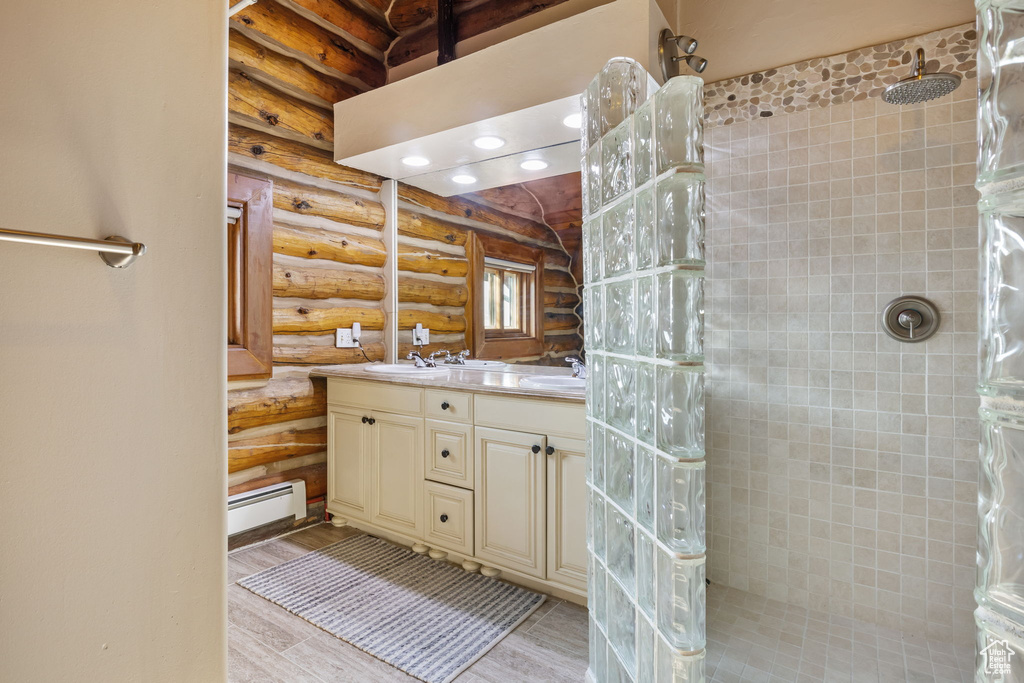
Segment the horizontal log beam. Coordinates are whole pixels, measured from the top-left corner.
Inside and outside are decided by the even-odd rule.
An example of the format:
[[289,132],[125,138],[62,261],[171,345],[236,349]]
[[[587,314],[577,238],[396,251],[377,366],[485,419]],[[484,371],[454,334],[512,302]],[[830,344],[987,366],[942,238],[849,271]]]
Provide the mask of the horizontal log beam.
[[468,262],[464,257],[408,245],[399,245],[397,262],[398,270],[407,272],[428,273],[464,278],[468,271]]
[[331,260],[336,262],[377,267],[383,266],[386,260],[386,251],[384,243],[378,239],[344,234],[338,232],[315,228],[305,228],[294,226],[275,225],[273,233],[273,246],[275,253],[306,258],[315,258]]
[[544,331],[557,330],[576,330],[582,321],[573,314],[559,313],[550,313],[546,312],[544,316]]
[[408,277],[399,277],[398,286],[398,298],[399,302],[418,303],[425,303],[443,306],[464,306],[468,300],[468,287],[464,284],[457,282],[450,283],[419,279]]
[[425,328],[430,329],[432,333],[457,333],[466,331],[466,318],[462,315],[440,313],[415,309],[400,309],[397,316],[399,330],[413,330],[418,322]]
[[333,181],[345,185],[379,192],[383,178],[377,175],[342,166],[334,162],[332,154],[322,149],[279,137],[260,131],[230,123],[228,133],[229,151],[249,158],[265,161],[283,169]]
[[458,341],[438,342],[429,344],[422,347],[417,346],[410,343],[399,343],[399,359],[406,359],[411,351],[415,351],[421,354],[425,359],[428,354],[446,350],[455,354],[467,348],[464,338]]
[[382,330],[384,326],[384,314],[382,309],[357,307],[317,308],[299,306],[286,308],[277,308],[273,310],[273,333],[281,334],[319,333],[333,331],[337,328],[351,327],[353,323],[358,322],[364,330]]
[[378,202],[340,192],[304,185],[287,180],[277,179],[275,183],[273,196],[275,208],[306,215],[318,216],[352,225],[382,230],[385,222],[385,214],[383,206]]
[[381,16],[383,16],[390,6],[392,0],[363,0],[366,4],[372,7],[380,12]]
[[580,301],[579,296],[573,292],[566,292],[544,291],[544,304],[546,308],[575,308]]
[[230,473],[289,459],[322,452],[327,450],[327,427],[323,427],[301,430],[291,429],[277,433],[253,438],[230,441],[228,445],[228,468]]
[[565,353],[578,352],[582,349],[583,345],[582,339],[577,335],[563,335],[545,343],[545,353]]
[[269,49],[259,44],[237,31],[231,30],[229,34],[229,56],[230,66],[246,72],[250,77],[263,75],[277,84],[309,95],[330,105],[356,95],[359,91],[349,84],[313,69],[302,62]]
[[268,127],[283,134],[289,134],[319,145],[333,145],[333,115],[329,111],[318,108],[289,95],[284,94],[252,79],[239,71],[229,71],[228,112],[258,126]]
[[452,245],[460,246],[465,245],[467,238],[467,230],[464,226],[423,214],[417,213],[404,209],[399,209],[398,230],[399,234],[411,237],[437,241]]
[[327,469],[326,462],[317,464],[305,466],[257,478],[229,488],[228,496],[249,491],[266,486],[298,479],[302,479],[305,483],[307,500],[326,495]]
[[296,5],[314,14],[352,36],[365,42],[381,52],[386,52],[396,35],[382,20],[367,13],[345,0],[290,0]]
[[[230,17],[232,25],[245,32],[255,32],[275,44],[306,56],[325,66],[357,79],[371,88],[383,86],[388,78],[384,64],[334,33],[270,0],[262,0]],[[228,0],[231,5],[236,0]]]
[[275,346],[273,350],[273,358],[275,363],[290,364],[331,365],[365,363],[369,357],[370,361],[380,361],[384,359],[385,353],[385,347],[383,343],[370,343],[364,345],[365,357],[359,348],[338,348],[323,346]]
[[278,380],[272,379],[266,386],[249,390],[228,392],[228,419],[229,433],[233,434],[254,427],[326,415],[326,385],[324,380],[297,378],[296,379]]
[[[437,14],[437,0],[394,0],[387,14],[388,21],[395,30],[400,33],[405,33],[412,29],[420,26],[429,21],[435,21]],[[456,11],[473,0],[455,0]]]
[[546,288],[566,288],[575,289],[577,285],[570,273],[562,270],[545,269],[543,276],[543,283]]
[[273,268],[273,294],[279,297],[295,297],[313,299],[339,298],[378,301],[385,297],[385,282],[383,277],[377,274],[325,268],[314,268],[288,267],[275,264]]
[[[562,3],[567,0],[491,0],[470,8],[457,15],[457,41],[462,41]],[[397,66],[437,50],[437,26],[428,25],[416,31],[407,34],[397,39],[388,53],[389,66]]]
[[553,233],[547,226],[525,218],[505,213],[493,208],[456,196],[444,198],[424,190],[400,183],[398,191],[399,198],[412,204],[451,215],[470,219],[505,229],[517,234],[549,243],[557,243]]

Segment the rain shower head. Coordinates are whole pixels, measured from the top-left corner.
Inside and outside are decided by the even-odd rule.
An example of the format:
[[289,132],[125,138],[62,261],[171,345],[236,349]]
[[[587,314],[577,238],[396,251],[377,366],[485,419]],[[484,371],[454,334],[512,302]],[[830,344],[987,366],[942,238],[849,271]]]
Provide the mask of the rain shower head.
[[911,76],[888,86],[882,94],[883,100],[888,103],[897,105],[912,104],[929,101],[949,94],[959,86],[961,82],[960,76],[952,73],[927,73],[925,66],[925,54],[923,49],[918,48],[916,54],[916,65]]

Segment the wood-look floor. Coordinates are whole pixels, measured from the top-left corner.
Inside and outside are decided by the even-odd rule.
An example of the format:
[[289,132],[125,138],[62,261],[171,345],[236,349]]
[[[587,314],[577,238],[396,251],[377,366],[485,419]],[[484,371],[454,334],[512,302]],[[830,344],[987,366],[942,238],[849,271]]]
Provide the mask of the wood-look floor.
[[[416,679],[333,636],[266,600],[233,583],[239,579],[360,532],[323,524],[250,548],[240,549],[229,554],[228,568],[229,656],[229,681],[240,683],[351,683],[403,681],[412,682]],[[547,601],[522,624],[455,680],[459,683],[504,683],[541,681],[554,683],[583,681],[587,667],[588,623],[586,609],[549,596]]]

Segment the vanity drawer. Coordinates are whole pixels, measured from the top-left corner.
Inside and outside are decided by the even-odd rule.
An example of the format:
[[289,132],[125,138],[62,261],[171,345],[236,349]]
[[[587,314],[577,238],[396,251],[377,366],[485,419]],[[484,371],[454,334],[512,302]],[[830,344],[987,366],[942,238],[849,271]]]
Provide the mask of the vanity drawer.
[[426,423],[425,478],[434,481],[472,490],[474,481],[473,452],[473,426],[427,419]]
[[425,530],[424,543],[435,546],[472,557],[473,553],[473,492],[455,487],[425,481]]
[[362,409],[409,415],[423,415],[423,389],[419,388],[392,384],[370,380],[353,380],[328,378],[328,403],[332,405],[342,405]]
[[476,425],[522,432],[528,432],[553,436],[562,436],[580,439],[584,438],[586,421],[585,406],[582,402],[566,402],[482,394],[477,394],[475,401]]
[[425,389],[425,411],[426,417],[446,421],[472,423],[472,394],[440,389]]

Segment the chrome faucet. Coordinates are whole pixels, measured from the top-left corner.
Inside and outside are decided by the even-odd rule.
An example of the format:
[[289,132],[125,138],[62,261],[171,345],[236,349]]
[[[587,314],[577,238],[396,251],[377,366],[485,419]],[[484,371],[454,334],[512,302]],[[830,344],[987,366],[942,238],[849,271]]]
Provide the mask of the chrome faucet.
[[574,378],[585,379],[587,376],[587,371],[586,366],[583,360],[576,356],[569,356],[565,358],[565,362],[572,365],[572,375]]
[[439,350],[432,353],[430,353],[426,361],[426,366],[432,368],[436,367],[435,357],[444,354],[446,357],[451,356],[447,350]]
[[471,352],[467,349],[462,351],[456,356],[446,352],[445,364],[454,365],[464,365]]
[[436,368],[437,364],[436,365],[435,357],[442,354],[448,354],[447,350],[440,350],[430,354],[426,360],[422,358],[420,351],[410,351],[407,356],[407,360],[413,360],[416,368]]

